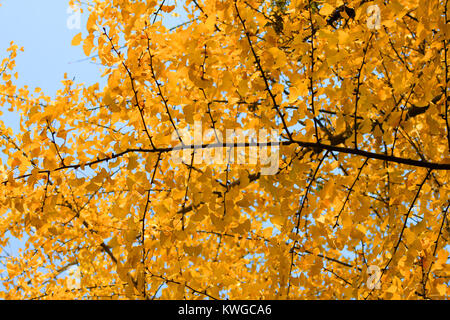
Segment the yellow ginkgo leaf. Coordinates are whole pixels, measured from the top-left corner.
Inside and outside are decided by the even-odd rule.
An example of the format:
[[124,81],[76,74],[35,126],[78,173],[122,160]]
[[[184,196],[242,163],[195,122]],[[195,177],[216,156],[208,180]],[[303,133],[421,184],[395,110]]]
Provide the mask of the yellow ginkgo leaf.
[[72,40],[71,44],[72,46],[76,46],[80,45],[80,44],[82,40],[82,34],[81,32],[79,33],[75,36],[74,37]]
[[322,7],[319,12],[322,15],[327,16],[331,14],[335,9],[334,7],[327,3],[325,3]]

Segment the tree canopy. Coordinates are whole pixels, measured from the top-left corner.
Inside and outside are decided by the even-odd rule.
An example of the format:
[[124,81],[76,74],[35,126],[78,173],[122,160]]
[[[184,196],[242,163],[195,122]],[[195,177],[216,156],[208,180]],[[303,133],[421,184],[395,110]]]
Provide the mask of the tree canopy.
[[[0,297],[8,299],[439,299],[449,298],[449,197],[450,167],[449,72],[450,11],[449,0],[322,0],[189,0],[176,2],[161,0],[96,0],[83,7],[89,14],[85,32],[74,37],[71,45],[82,45],[85,55],[101,65],[106,85],[84,85],[65,78],[55,97],[15,86],[15,59],[20,48],[13,42],[0,65],[0,107],[20,114],[20,129],[16,132],[0,121],[0,148],[8,160],[1,163],[0,214],[0,249],[13,239],[26,239],[25,248],[15,256],[1,255],[3,290]],[[184,11],[177,26],[168,29],[164,19],[175,12]],[[228,138],[232,131],[238,140]]]

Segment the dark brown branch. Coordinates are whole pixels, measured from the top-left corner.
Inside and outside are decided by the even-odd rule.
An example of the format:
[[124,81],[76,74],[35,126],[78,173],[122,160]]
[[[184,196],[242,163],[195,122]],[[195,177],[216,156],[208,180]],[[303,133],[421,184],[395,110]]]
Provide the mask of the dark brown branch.
[[357,129],[358,129],[357,118],[358,104],[360,97],[360,88],[362,84],[361,80],[362,70],[366,62],[367,51],[368,51],[370,43],[374,35],[373,31],[369,38],[366,46],[363,50],[363,59],[361,65],[358,70],[357,73],[357,86],[355,92],[355,97],[354,118],[354,148],[356,149],[358,148],[357,137],[358,134]]
[[186,229],[185,228],[185,209],[188,197],[189,184],[190,182],[191,176],[194,160],[195,154],[195,150],[193,150],[191,157],[191,161],[188,172],[188,177],[186,182],[186,186],[184,200],[181,212],[182,217],[181,218],[182,226],[182,230]]
[[[142,233],[141,237],[142,255],[142,262],[144,275],[143,280],[143,296],[146,297],[146,285],[145,260],[146,256],[145,243],[145,230],[146,216],[150,202],[150,197],[151,191],[152,189],[150,188],[147,193],[147,197],[142,220]],[[150,183],[150,186],[153,186],[154,181],[159,163],[161,158],[161,153],[159,153],[154,168],[152,176]]]
[[[206,18],[208,18],[208,16],[203,9],[198,3],[196,0],[193,0],[193,1],[196,6],[201,12],[201,13],[205,15]],[[218,27],[216,23],[214,26],[217,32],[218,30],[219,32],[221,31],[219,27]]]
[[61,162],[61,165],[65,166],[64,160],[65,159],[61,156],[59,148],[56,142],[55,135],[55,133],[51,127],[50,123],[47,118],[46,123],[47,121],[47,129],[50,131],[52,139],[51,140],[51,141],[55,148],[57,154]]
[[[305,195],[303,196],[301,204],[299,209],[297,213],[296,212],[297,220],[295,228],[296,229],[295,233],[297,234],[299,233],[299,229],[302,211],[307,200],[308,194],[312,185],[316,178],[316,176],[323,162],[326,158],[328,155],[329,151],[327,151],[323,156],[319,162],[313,174],[305,192]],[[288,299],[291,285],[291,277],[294,264],[294,253],[295,253],[294,249],[296,246],[298,242],[297,238],[293,244],[292,248],[291,249],[291,260],[289,273],[288,278],[288,283],[286,296]],[[305,226],[306,224],[306,217],[305,219]]]
[[[140,114],[141,120],[146,134],[152,147],[155,148],[152,138],[148,130],[146,122],[144,118],[143,111],[143,107],[140,106],[138,97],[138,93],[134,85],[135,81],[133,76],[127,65],[126,65],[124,61],[121,61],[122,65],[125,69],[130,79],[133,93],[134,93],[135,101],[135,105],[137,108]],[[106,28],[103,28],[103,32],[105,36],[106,36],[110,43],[114,52],[116,53],[119,58],[122,58],[120,52],[116,49],[112,40],[109,36],[106,31]]]
[[[437,238],[435,242],[435,244],[432,255],[433,259],[434,259],[435,256],[439,245],[439,241],[442,235],[443,229],[445,222],[447,219],[447,213],[450,207],[450,201],[449,203],[443,212],[443,215],[442,220]],[[426,295],[426,284],[428,280],[432,267],[435,261],[434,260],[431,262],[423,281],[423,294]]]
[[259,58],[255,50],[252,42],[250,37],[250,33],[247,29],[244,21],[241,16],[237,5],[237,1],[235,0],[234,3],[237,15],[243,27],[244,32],[250,47],[250,49],[255,60],[258,69],[262,77],[265,84],[266,90],[267,90],[272,101],[274,107],[280,117],[283,124],[284,129],[286,132],[290,140],[292,140],[292,136],[289,130],[284,117],[276,101],[275,95],[273,94],[269,84],[268,79],[263,69]]
[[187,282],[184,283],[171,279],[165,277],[161,275],[159,275],[152,273],[147,267],[148,272],[151,276],[152,277],[158,278],[162,280],[166,283],[173,283],[175,284],[184,286],[190,290],[194,293],[195,293],[206,296],[214,300],[221,300],[207,293],[207,289],[206,289],[202,291],[195,289],[186,283]]
[[[429,169],[426,176],[425,177],[419,186],[419,187],[411,204],[405,216],[404,222],[397,241],[395,245],[394,246],[393,251],[390,258],[383,269],[382,268],[381,274],[378,280],[379,281],[381,281],[381,279],[384,274],[393,260],[401,242],[402,242],[403,234],[407,226],[408,219],[417,199],[418,199],[420,192],[423,186],[428,179],[432,171],[433,170]],[[376,287],[374,287],[365,298],[365,300],[370,296],[375,288]]]
[[149,64],[152,76],[153,79],[158,89],[158,94],[163,102],[164,105],[168,116],[172,126],[174,129],[181,144],[184,145],[184,143],[178,130],[178,129],[175,124],[169,109],[168,102],[167,98],[163,95],[161,86],[157,79],[155,71],[153,65],[153,56],[150,49],[150,39],[148,35],[146,33],[147,41],[147,49],[149,56]]
[[333,227],[334,229],[337,225],[338,226],[339,219],[349,199],[350,195],[353,190],[353,189],[361,174],[363,169],[367,163],[369,159],[370,158],[366,158],[363,164],[359,169],[357,176],[351,186],[348,192],[345,200],[343,205],[342,205],[341,209],[336,217],[336,219],[335,223]]
[[[312,142],[298,141],[292,140],[294,141],[285,141],[273,143],[271,145],[277,145],[286,146],[294,144],[307,148],[318,150],[325,150],[348,154],[356,155],[372,159],[382,160],[384,161],[407,165],[414,167],[426,168],[434,170],[450,170],[450,163],[438,163],[391,156],[357,149],[336,146]],[[56,172],[69,169],[83,169],[103,162],[107,162],[121,157],[130,153],[167,153],[176,150],[201,149],[214,148],[223,148],[230,147],[230,144],[214,143],[213,144],[189,145],[174,147],[165,147],[152,149],[138,148],[131,148],[119,153],[106,156],[106,157],[83,163],[61,166],[52,170],[40,170],[38,174],[46,174],[49,172]],[[245,142],[247,143],[234,143],[233,147],[268,147],[272,143]],[[26,174],[13,178],[14,180],[27,178],[31,176],[31,174]],[[8,180],[2,182],[2,184],[7,185]]]
[[[445,98],[444,102],[445,106],[445,117],[447,133],[447,138],[449,150],[450,153],[450,132],[449,113],[448,94],[449,78],[448,53],[448,44],[447,39],[444,38],[443,44],[444,46],[444,53],[445,75],[445,81],[444,92]],[[444,11],[445,23],[448,24],[448,11],[447,13],[448,0],[446,0],[444,8]]]
[[311,101],[310,105],[312,110],[313,116],[314,128],[315,130],[316,142],[320,142],[320,138],[318,132],[316,115],[315,108],[315,103],[314,105],[315,100],[314,79],[313,80],[314,72],[315,60],[314,51],[316,50],[314,46],[314,26],[312,16],[311,0],[308,0],[309,14],[309,19],[311,31],[311,41],[310,58],[311,60],[309,80],[309,88],[311,97]]

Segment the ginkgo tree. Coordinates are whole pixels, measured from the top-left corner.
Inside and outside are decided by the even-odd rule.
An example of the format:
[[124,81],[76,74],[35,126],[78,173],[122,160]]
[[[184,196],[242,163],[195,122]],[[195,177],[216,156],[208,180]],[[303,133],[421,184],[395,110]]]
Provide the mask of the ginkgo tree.
[[[101,64],[106,85],[83,86],[65,78],[55,97],[15,86],[15,59],[20,47],[12,43],[1,64],[0,106],[20,115],[20,128],[17,132],[0,122],[0,147],[7,160],[1,164],[0,215],[0,248],[13,238],[26,239],[25,247],[14,256],[1,255],[3,290],[0,297],[7,299],[442,299],[449,298],[449,199],[450,163],[449,76],[450,6],[448,0],[308,0],[272,1],[264,0],[108,1],[94,0],[85,9],[89,15],[85,33],[75,36],[71,44],[82,46],[86,55]],[[168,29],[163,19],[175,9],[183,12],[176,27]],[[278,159],[275,171],[264,174],[264,151]],[[226,140],[227,132],[257,133],[256,139]],[[207,150],[225,155],[220,162],[204,158]],[[258,139],[271,131],[279,133],[269,141]],[[194,135],[198,132],[205,133],[199,141]]]

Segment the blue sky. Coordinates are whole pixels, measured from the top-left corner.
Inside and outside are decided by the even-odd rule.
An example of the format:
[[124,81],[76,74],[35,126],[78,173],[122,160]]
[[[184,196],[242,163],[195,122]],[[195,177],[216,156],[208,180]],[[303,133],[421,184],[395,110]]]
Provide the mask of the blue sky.
[[[98,66],[87,61],[72,63],[85,57],[81,47],[71,46],[71,40],[81,29],[69,29],[67,22],[71,15],[68,11],[68,1],[60,0],[1,0],[0,15],[0,27],[2,31],[0,38],[0,49],[3,55],[9,44],[13,40],[20,46],[24,46],[25,52],[19,54],[17,60],[17,70],[19,74],[18,86],[28,84],[31,88],[38,86],[52,96],[61,86],[64,72],[68,72],[69,78],[76,77],[77,82],[95,81],[99,79],[100,75]],[[85,25],[86,16],[84,13],[81,17],[81,28]]]
[[[71,46],[71,41],[76,34],[83,31],[83,37],[87,35],[85,27],[88,16],[87,4],[82,6],[85,12],[81,15],[80,29],[68,27],[68,20],[73,14],[69,9],[69,0],[0,0],[0,60],[7,56],[6,50],[12,40],[20,47],[24,47],[25,52],[18,52],[15,71],[18,71],[19,79],[14,83],[19,87],[26,85],[32,90],[36,87],[40,87],[47,95],[53,97],[58,89],[63,87],[61,83],[66,71],[69,79],[75,78],[75,82],[90,85],[97,82],[104,83],[104,78],[101,78],[100,66],[86,59],[81,46]],[[164,18],[164,23],[168,28],[186,21],[185,14],[180,4],[175,10],[181,15],[178,19],[167,14]],[[13,128],[17,127],[18,117],[14,115],[8,114],[6,110],[0,110],[5,113],[0,119]],[[167,1],[169,5],[173,1]]]
[[[80,28],[70,28],[67,21],[73,18],[74,13],[69,6],[69,0],[0,0],[0,61],[8,55],[7,50],[12,40],[20,47],[24,47],[24,52],[18,51],[14,72],[18,72],[19,79],[13,82],[19,88],[27,85],[32,93],[37,86],[41,88],[45,94],[55,98],[57,90],[63,88],[62,81],[66,72],[69,79],[75,78],[75,83],[82,83],[89,85],[99,82],[100,86],[107,81],[101,77],[100,66],[87,59],[81,46],[72,46],[71,42],[74,36],[80,32],[86,37],[85,27],[88,16],[87,4],[82,6],[85,12],[80,16]],[[2,105],[0,119],[17,133],[19,129],[19,115],[7,111],[7,107]],[[181,5],[175,9],[181,16],[176,19],[167,14],[164,19],[164,23],[168,28],[187,21]],[[24,246],[26,237],[20,241],[11,237],[9,244],[0,255],[9,254],[16,255],[19,248]],[[0,152],[0,157],[4,163],[7,156]],[[4,287],[0,284],[0,291]]]
[[[89,84],[102,80],[99,66],[94,64],[87,60],[77,62],[85,57],[81,46],[71,46],[71,39],[82,30],[87,18],[86,14],[81,15],[81,29],[74,28],[70,29],[67,24],[68,19],[75,13],[69,11],[68,1],[60,0],[0,0],[0,46],[0,60],[7,56],[7,50],[12,40],[20,47],[24,47],[24,52],[18,52],[15,69],[18,73],[19,77],[15,83],[19,88],[27,84],[32,92],[38,86],[49,96],[54,97],[57,90],[63,87],[61,81],[64,77],[66,71],[70,80],[75,77],[77,83],[83,82]],[[9,113],[3,105],[1,112],[0,120],[17,132],[19,123],[19,118],[17,114]],[[13,255],[22,244],[18,240],[12,240],[6,250]],[[6,162],[6,156],[0,152],[1,159]]]
[[[76,82],[84,82],[88,84],[97,82],[100,78],[99,66],[94,64],[89,61],[75,62],[85,57],[81,46],[71,46],[71,40],[82,29],[68,29],[67,21],[73,13],[68,12],[68,1],[60,0],[0,0],[1,5],[0,10],[0,55],[1,59],[7,55],[6,50],[12,40],[20,47],[24,47],[25,52],[19,52],[16,61],[16,70],[20,76],[15,85],[20,86],[27,85],[32,89],[39,86],[45,93],[51,96],[55,95],[56,91],[62,87],[61,81],[66,71],[70,79],[75,78]],[[3,109],[4,114],[0,118],[8,125],[16,129],[18,120],[17,116],[9,114]],[[86,16],[84,13],[81,17],[81,28],[85,25]]]

